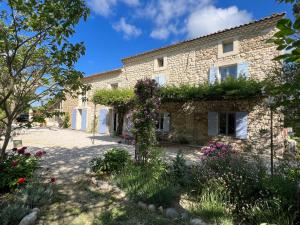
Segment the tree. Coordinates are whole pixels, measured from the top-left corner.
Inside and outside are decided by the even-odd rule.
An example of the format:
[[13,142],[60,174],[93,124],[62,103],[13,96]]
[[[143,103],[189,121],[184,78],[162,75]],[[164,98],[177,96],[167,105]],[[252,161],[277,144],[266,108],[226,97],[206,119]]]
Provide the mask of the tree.
[[275,43],[278,47],[276,48],[279,50],[285,50],[285,53],[277,57],[276,60],[284,60],[285,62],[289,62],[300,63],[300,39],[299,41],[300,35],[300,1],[298,0],[276,0],[281,3],[284,2],[293,4],[293,14],[295,18],[292,20],[288,18],[284,18],[278,21],[277,26],[278,30],[279,30],[270,41]]
[[1,1],[4,9],[0,14],[0,106],[3,110],[5,115],[0,121],[5,124],[5,139],[1,151],[1,159],[3,159],[13,128],[12,126],[13,122],[26,107],[35,103],[47,102],[47,99],[61,97],[63,100],[66,93],[73,95],[80,90],[86,89],[81,80],[83,73],[75,69],[74,65],[82,54],[84,54],[85,48],[83,43],[72,43],[68,40],[75,32],[74,28],[81,18],[86,19],[89,13],[89,11],[85,4],[84,0],[30,0],[26,1],[20,0],[13,0]]

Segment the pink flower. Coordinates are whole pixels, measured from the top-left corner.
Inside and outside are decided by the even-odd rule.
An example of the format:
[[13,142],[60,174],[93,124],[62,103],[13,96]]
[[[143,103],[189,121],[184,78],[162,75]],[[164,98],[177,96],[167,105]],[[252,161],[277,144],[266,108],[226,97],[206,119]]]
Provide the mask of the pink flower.
[[32,154],[28,152],[26,153],[25,154],[26,157],[30,157],[31,155]]
[[36,151],[35,156],[40,158],[41,157],[46,154],[46,152],[41,150],[37,152]]
[[22,148],[17,150],[18,154],[22,154],[22,156],[25,152],[25,150],[26,149]]

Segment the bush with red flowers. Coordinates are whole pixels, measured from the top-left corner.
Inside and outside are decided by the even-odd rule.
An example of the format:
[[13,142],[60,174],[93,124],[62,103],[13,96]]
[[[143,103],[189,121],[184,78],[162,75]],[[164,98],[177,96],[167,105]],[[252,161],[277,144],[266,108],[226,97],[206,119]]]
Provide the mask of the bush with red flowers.
[[38,163],[39,158],[43,156],[46,153],[43,151],[39,151],[34,154],[27,152],[27,147],[23,147],[18,149],[14,148],[6,157],[4,161],[0,162],[0,192],[6,192],[24,184],[28,178],[32,177],[33,173],[37,169]]

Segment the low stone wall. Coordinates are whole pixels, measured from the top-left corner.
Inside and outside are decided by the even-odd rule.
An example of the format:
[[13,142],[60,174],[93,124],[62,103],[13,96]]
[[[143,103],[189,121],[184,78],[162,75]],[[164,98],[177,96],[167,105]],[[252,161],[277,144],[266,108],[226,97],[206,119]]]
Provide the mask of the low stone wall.
[[[260,153],[267,153],[270,149],[270,110],[261,103],[254,101],[245,100],[241,101],[207,101],[197,102],[175,103],[166,103],[161,106],[161,111],[169,112],[171,116],[170,121],[170,132],[164,137],[168,140],[175,142],[188,142],[192,144],[206,145],[210,141],[220,141],[231,144],[236,150]],[[218,136],[212,137],[208,136],[208,111],[221,112],[248,112],[248,136],[247,140],[243,140],[228,136]],[[276,153],[280,155],[284,152],[283,118],[283,114],[274,111],[273,122],[273,127],[274,145]]]

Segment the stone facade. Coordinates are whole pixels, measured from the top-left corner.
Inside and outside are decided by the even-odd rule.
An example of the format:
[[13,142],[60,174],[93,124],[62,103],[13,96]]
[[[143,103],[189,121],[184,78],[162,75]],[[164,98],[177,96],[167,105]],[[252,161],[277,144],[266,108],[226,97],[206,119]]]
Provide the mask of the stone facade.
[[[201,84],[209,82],[210,69],[247,62],[248,68],[248,77],[252,79],[263,80],[277,65],[272,59],[280,54],[275,45],[267,42],[276,32],[276,23],[284,16],[280,14],[275,14],[264,19],[213,34],[143,53],[123,59],[123,68],[94,75],[84,78],[84,82],[91,85],[91,89],[87,94],[87,98],[90,100],[96,90],[106,88],[119,88],[133,88],[137,80],[145,78],[155,78],[159,76],[164,76],[166,85],[195,84]],[[205,144],[210,140],[216,140],[228,141],[242,147],[246,150],[252,150],[249,146],[258,152],[266,150],[269,144],[269,127],[270,118],[269,111],[258,101],[221,101],[175,103],[164,104],[160,110],[170,113],[170,131],[161,137],[173,141],[185,139],[190,143]],[[248,140],[239,140],[235,138],[218,136],[208,137],[208,118],[206,114],[210,111],[243,111],[248,112]],[[78,119],[80,116],[80,110],[87,108],[88,112],[88,131],[92,130],[94,123],[94,115],[96,115],[96,121],[99,121],[99,109],[108,108],[108,131],[111,135],[113,131],[114,115],[113,109],[105,106],[95,106],[89,101],[82,104],[81,97],[75,99],[69,98],[62,105],[62,110],[71,114],[74,109],[79,110]],[[283,146],[283,138],[281,134],[282,122],[282,115],[276,114],[274,118],[276,144],[280,150]],[[222,48],[223,42],[232,41],[233,45],[233,52],[223,53]],[[163,65],[158,66],[158,59],[163,59]],[[79,122],[76,127],[81,127]]]
[[[245,100],[241,101],[209,101],[197,102],[175,103],[169,103],[162,106],[161,111],[170,113],[170,132],[162,137],[173,142],[184,142],[192,144],[203,145],[207,144],[210,141],[219,141],[232,144],[235,150],[243,149],[245,151],[260,153],[264,153],[270,149],[270,111],[261,100]],[[224,136],[220,135],[216,136],[208,136],[208,113],[213,111],[218,112],[247,112],[248,137],[244,140],[236,138],[233,136]],[[284,147],[284,133],[282,132],[283,122],[283,118],[282,114],[274,112],[273,119],[273,131],[275,151],[279,154],[281,154]]]

